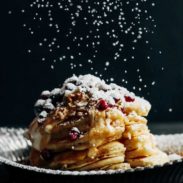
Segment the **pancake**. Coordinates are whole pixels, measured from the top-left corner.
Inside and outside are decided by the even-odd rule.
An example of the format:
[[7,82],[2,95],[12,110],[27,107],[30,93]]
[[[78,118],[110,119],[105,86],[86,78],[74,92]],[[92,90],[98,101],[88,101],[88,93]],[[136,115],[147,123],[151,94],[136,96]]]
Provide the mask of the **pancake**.
[[132,159],[128,159],[127,162],[131,164],[129,165],[132,167],[148,167],[158,165],[162,165],[168,162],[169,161],[168,156],[164,153],[158,150],[157,149],[157,153],[153,155],[145,157],[136,158]]
[[71,170],[90,170],[127,169],[131,166],[146,166],[157,164],[161,155],[165,160],[159,161],[159,165],[168,159],[166,155],[157,149],[155,141],[147,126],[147,119],[145,118],[149,113],[151,106],[149,102],[144,99],[137,96],[128,90],[113,83],[107,84],[101,79],[91,75],[74,76],[66,80],[62,86],[51,91],[43,91],[35,104],[35,117],[29,127],[27,135],[28,139],[32,142],[32,148],[30,154],[30,161],[31,165],[40,167],[56,169]]
[[56,153],[49,156],[52,157],[47,159],[45,157],[45,160],[43,155],[42,157],[42,153],[35,150],[33,150],[30,157],[31,163],[34,167],[39,165],[47,167],[50,167],[54,169],[58,168],[62,169],[75,170],[79,170],[100,169],[103,167],[112,166],[110,165],[116,164],[115,168],[116,166],[117,168],[117,164],[120,164],[124,162],[125,155],[124,157],[125,148],[124,145],[119,142],[115,141],[114,141],[101,146],[97,148],[95,147],[88,149],[90,150],[78,151],[68,151],[60,153]]

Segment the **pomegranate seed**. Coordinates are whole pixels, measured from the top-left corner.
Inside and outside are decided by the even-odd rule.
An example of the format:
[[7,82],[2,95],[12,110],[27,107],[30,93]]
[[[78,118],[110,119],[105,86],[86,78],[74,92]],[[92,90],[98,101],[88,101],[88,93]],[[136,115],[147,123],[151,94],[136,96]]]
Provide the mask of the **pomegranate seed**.
[[98,104],[98,107],[97,108],[102,111],[107,109],[109,106],[107,102],[105,100],[101,99]]
[[135,100],[136,99],[129,96],[124,96],[126,102],[134,102]]
[[70,132],[70,134],[69,132],[70,140],[75,141],[73,140],[77,140],[79,135],[78,134],[77,132]]
[[121,99],[115,98],[114,99],[115,103],[118,103],[120,100]]
[[[73,127],[69,133],[70,140],[74,141],[78,139],[80,137],[80,133],[78,129],[74,128]],[[75,131],[75,129],[76,129],[76,130]]]

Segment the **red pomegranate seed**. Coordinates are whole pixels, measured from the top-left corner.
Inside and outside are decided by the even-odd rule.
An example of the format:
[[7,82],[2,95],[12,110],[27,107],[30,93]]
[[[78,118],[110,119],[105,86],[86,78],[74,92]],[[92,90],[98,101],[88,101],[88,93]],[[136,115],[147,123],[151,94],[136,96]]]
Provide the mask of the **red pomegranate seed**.
[[135,100],[136,99],[129,96],[124,96],[126,102],[134,102]]
[[105,100],[101,99],[98,104],[97,108],[102,111],[107,109],[109,106],[107,102]]
[[120,100],[121,99],[115,98],[114,97],[115,103],[118,103]]
[[72,140],[72,141],[76,140],[80,137],[80,133],[78,129],[77,130],[71,129],[71,131],[69,133],[70,140]]
[[70,140],[77,140],[80,136],[80,132],[78,128],[77,127],[73,127],[70,131],[69,134]]

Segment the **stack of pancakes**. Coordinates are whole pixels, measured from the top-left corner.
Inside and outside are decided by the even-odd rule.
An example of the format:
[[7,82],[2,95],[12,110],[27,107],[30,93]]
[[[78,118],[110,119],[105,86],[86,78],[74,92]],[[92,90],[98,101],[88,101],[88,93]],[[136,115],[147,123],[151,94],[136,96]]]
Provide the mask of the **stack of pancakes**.
[[136,96],[124,88],[114,84],[107,85],[103,80],[91,75],[78,76],[74,76],[66,80],[61,88],[57,88],[51,91],[46,91],[42,92],[41,97],[35,104],[35,109],[36,117],[31,124],[28,131],[28,137],[32,143],[32,149],[30,155],[30,165],[48,168],[72,170],[125,169],[138,166],[149,166],[162,164],[168,161],[167,155],[157,149],[155,142],[146,125],[147,121],[143,116],[147,115],[151,107],[149,103],[145,100]]
[[168,158],[166,154],[162,152],[156,147],[156,143],[154,137],[149,131],[148,127],[147,126],[147,121],[144,117],[140,116],[135,112],[132,112],[127,115],[128,120],[126,124],[125,125],[125,131],[123,134],[122,143],[125,145],[126,149],[125,156],[125,160],[129,163],[130,163],[131,167],[144,166],[142,167],[148,166],[161,165],[167,162],[168,162]]

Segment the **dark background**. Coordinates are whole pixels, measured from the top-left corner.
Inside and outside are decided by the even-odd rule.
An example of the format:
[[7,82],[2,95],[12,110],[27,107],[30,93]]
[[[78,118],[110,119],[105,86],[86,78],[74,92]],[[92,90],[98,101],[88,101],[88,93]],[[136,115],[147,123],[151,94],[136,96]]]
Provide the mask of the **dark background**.
[[[0,108],[1,112],[0,119],[0,125],[8,125],[13,126],[28,125],[34,116],[33,110],[33,106],[41,91],[45,89],[52,89],[74,73],[78,74],[82,74],[90,72],[86,68],[82,68],[73,70],[69,69],[69,66],[65,64],[59,65],[53,70],[50,69],[50,65],[46,63],[43,64],[39,57],[39,51],[32,55],[27,54],[25,50],[29,44],[29,40],[21,26],[23,21],[23,18],[18,11],[25,1],[13,0],[7,0],[0,3],[0,20],[1,24],[0,33],[1,56],[0,67]],[[159,0],[156,5],[152,13],[156,21],[157,27],[155,35],[151,41],[152,47],[157,48],[163,51],[162,55],[151,53],[152,59],[151,63],[148,65],[139,59],[137,63],[141,66],[145,73],[152,73],[143,78],[149,82],[155,80],[157,84],[154,86],[148,88],[148,90],[136,91],[137,94],[146,98],[151,102],[153,107],[149,117],[150,121],[154,122],[165,121],[163,122],[174,121],[183,121],[183,109],[182,105],[183,99],[183,0]],[[104,74],[104,78],[114,77],[116,83],[120,84],[121,78],[120,71],[117,64],[110,69],[111,71]],[[130,89],[134,85],[138,85],[132,73],[128,77],[129,83],[125,86]],[[163,72],[151,69],[156,67],[160,69],[162,65],[166,70]],[[103,65],[100,60],[97,65],[98,70],[103,68]],[[148,50],[142,50],[139,48],[138,53],[141,55]],[[12,10],[12,15],[7,14],[9,10]],[[171,112],[167,111],[170,107],[174,110]]]

